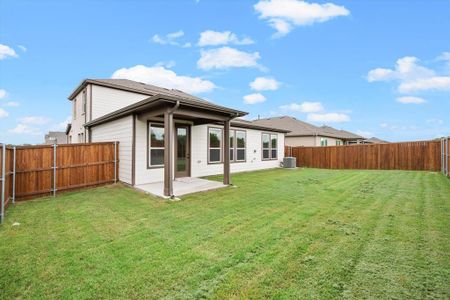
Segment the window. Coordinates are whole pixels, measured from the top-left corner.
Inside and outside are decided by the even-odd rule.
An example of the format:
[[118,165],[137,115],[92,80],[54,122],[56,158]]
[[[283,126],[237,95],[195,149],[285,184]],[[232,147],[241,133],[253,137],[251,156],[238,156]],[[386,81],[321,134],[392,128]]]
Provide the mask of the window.
[[270,158],[270,134],[264,133],[262,135],[262,159],[265,160],[269,160]]
[[327,146],[328,144],[328,140],[325,138],[320,138],[321,147],[322,146]]
[[236,161],[240,162],[246,160],[246,132],[244,131],[236,130],[234,136],[235,134],[236,140],[235,146],[236,148]]
[[84,90],[82,96],[82,114],[85,114],[86,112],[87,99],[86,90]]
[[277,159],[277,150],[278,146],[277,139],[277,134],[262,133],[262,159],[265,160],[273,160]]
[[222,162],[222,129],[220,128],[208,128],[208,162],[211,163],[218,163]]
[[73,119],[76,119],[76,113],[77,115],[76,106],[76,97],[73,101]]
[[336,140],[336,145],[338,146],[343,145],[342,141],[340,140]]
[[271,159],[277,159],[277,136],[276,134],[272,134],[271,137]]
[[234,161],[235,153],[234,146],[235,132],[234,130],[230,130],[230,147],[229,151],[230,157],[230,162],[232,162]]
[[161,124],[157,124],[149,123],[149,127],[148,130],[149,134],[148,139],[148,167],[162,167],[164,164],[164,126]]

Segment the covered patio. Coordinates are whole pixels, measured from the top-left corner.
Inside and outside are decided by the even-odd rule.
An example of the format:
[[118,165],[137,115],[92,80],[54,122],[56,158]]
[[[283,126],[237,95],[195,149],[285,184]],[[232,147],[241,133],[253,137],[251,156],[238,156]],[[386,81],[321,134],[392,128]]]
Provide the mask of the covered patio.
[[[181,196],[193,193],[211,190],[220,188],[227,187],[227,185],[217,181],[213,181],[200,178],[190,177],[183,177],[181,178],[175,178],[172,183],[172,192],[175,197]],[[168,198],[170,196],[164,195],[164,182],[163,181],[159,182],[139,185],[134,186],[138,189],[151,194],[164,198]]]
[[[223,167],[223,184],[198,178],[192,178],[190,172],[176,172],[179,165],[191,165],[190,144],[186,144],[188,149],[183,150],[183,158],[181,162],[179,155],[177,135],[179,127],[174,120],[186,122],[184,133],[188,134],[192,126],[208,124],[216,124],[223,127],[223,149],[230,149],[230,132],[231,120],[245,115],[248,113],[213,104],[192,96],[181,97],[177,95],[158,94],[85,124],[88,128],[94,126],[129,115],[133,116],[132,159],[132,185],[144,191],[158,196],[171,197],[227,186],[231,184],[230,171],[230,156],[222,153]],[[151,122],[156,119],[160,120],[162,134],[159,135],[163,137],[160,141],[164,155],[158,168],[164,170],[160,181],[148,183],[140,181],[136,185],[136,122]],[[152,169],[151,165],[146,169]]]

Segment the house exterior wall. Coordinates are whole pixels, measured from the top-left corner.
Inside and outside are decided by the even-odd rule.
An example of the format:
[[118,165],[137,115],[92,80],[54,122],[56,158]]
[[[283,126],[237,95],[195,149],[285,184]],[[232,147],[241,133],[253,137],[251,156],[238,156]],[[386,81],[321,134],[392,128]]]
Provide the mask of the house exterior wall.
[[149,96],[137,93],[130,92],[116,89],[94,85],[92,85],[92,96],[95,100],[92,104],[92,118],[93,120],[99,117],[117,110],[142,100],[149,98]]
[[133,121],[133,116],[127,116],[120,119],[96,126],[91,129],[91,138],[92,142],[117,141],[119,142],[119,180],[132,185],[132,143]]
[[292,137],[286,136],[285,139],[286,146],[294,146],[292,147],[299,146],[317,146],[316,141],[316,137],[314,136],[294,137]]
[[[231,129],[237,129],[246,131],[246,162],[231,162],[231,172],[240,172],[279,167],[284,155],[284,134],[280,133],[274,133],[278,135],[278,159],[263,161],[261,151],[261,138],[262,131],[256,130],[231,127]],[[208,126],[219,127],[223,126],[208,124],[205,125],[191,126],[191,136],[190,140],[191,150],[190,163],[191,169],[191,177],[197,177],[220,174],[223,174],[223,163],[208,164]],[[148,168],[147,134],[147,120],[136,119],[136,185],[163,181],[164,171],[163,167],[155,168]],[[189,124],[190,123],[182,120],[173,120],[177,123]],[[172,134],[172,145],[174,145],[175,135],[175,129]],[[151,119],[156,123],[163,121],[159,119]],[[172,157],[175,157],[175,147],[173,147]]]
[[295,137],[291,137],[287,136],[285,139],[286,143],[286,146],[293,146],[291,147],[300,146],[310,147],[317,146],[321,146],[321,138],[323,138],[327,139],[327,145],[329,146],[333,146],[337,145],[337,142],[340,141],[342,146],[344,143],[342,140],[334,138],[321,136],[311,136]]
[[[284,134],[280,133],[274,133],[278,135],[278,158],[275,160],[262,160],[262,131],[259,130],[231,127],[231,129],[237,129],[246,131],[246,162],[233,162],[230,164],[231,172],[238,172],[255,170],[280,167],[279,166],[284,157]],[[208,164],[208,125],[201,125],[199,126],[193,126],[191,130],[192,139],[191,140],[191,176],[195,177],[219,174],[223,174],[223,163],[215,164]],[[220,127],[222,126],[211,125],[215,127]]]
[[[72,105],[71,110],[71,114],[72,118],[71,125],[72,123],[71,129],[68,135],[68,139],[69,143],[83,143],[88,141],[89,139],[88,133],[85,129],[83,125],[90,120],[90,111],[91,93],[92,85],[88,84],[86,88],[76,95],[76,96],[71,102]],[[86,93],[86,112],[83,112],[83,93]]]

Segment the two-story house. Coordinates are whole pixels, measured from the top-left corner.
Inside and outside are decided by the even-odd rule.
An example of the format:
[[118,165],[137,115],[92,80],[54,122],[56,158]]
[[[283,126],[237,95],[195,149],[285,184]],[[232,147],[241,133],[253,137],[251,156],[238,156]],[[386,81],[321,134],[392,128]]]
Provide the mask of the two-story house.
[[68,98],[72,103],[72,123],[68,133],[68,141],[72,143],[111,141],[119,141],[119,178],[122,182],[135,186],[156,182],[164,182],[164,196],[173,196],[173,180],[183,177],[197,177],[224,173],[224,184],[230,184],[230,172],[237,172],[279,167],[284,155],[284,137],[287,130],[259,125],[239,119],[248,113],[238,110],[221,106],[177,90],[158,87],[125,79],[87,79],[82,82]]

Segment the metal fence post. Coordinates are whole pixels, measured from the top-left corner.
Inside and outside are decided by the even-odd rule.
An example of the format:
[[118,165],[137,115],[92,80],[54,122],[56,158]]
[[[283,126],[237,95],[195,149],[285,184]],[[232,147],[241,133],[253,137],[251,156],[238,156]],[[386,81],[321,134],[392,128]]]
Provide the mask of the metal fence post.
[[445,175],[447,175],[448,176],[450,171],[448,169],[448,160],[449,152],[450,152],[448,148],[448,137],[446,137],[445,140],[445,149],[446,149],[444,154],[445,160],[444,164],[445,166]]
[[14,205],[15,201],[15,190],[16,172],[16,146],[14,146],[13,149],[13,174],[12,189],[12,202]]
[[53,146],[53,197],[56,197],[56,167],[57,169],[56,162],[57,157],[56,153],[56,149],[57,145],[56,142]]
[[6,145],[4,144],[2,144],[2,171],[1,184],[2,182],[1,189],[1,209],[0,224],[3,224],[4,219],[5,203],[5,190],[6,170],[5,166],[6,164]]
[[117,141],[114,141],[114,183],[118,182],[117,181]]

